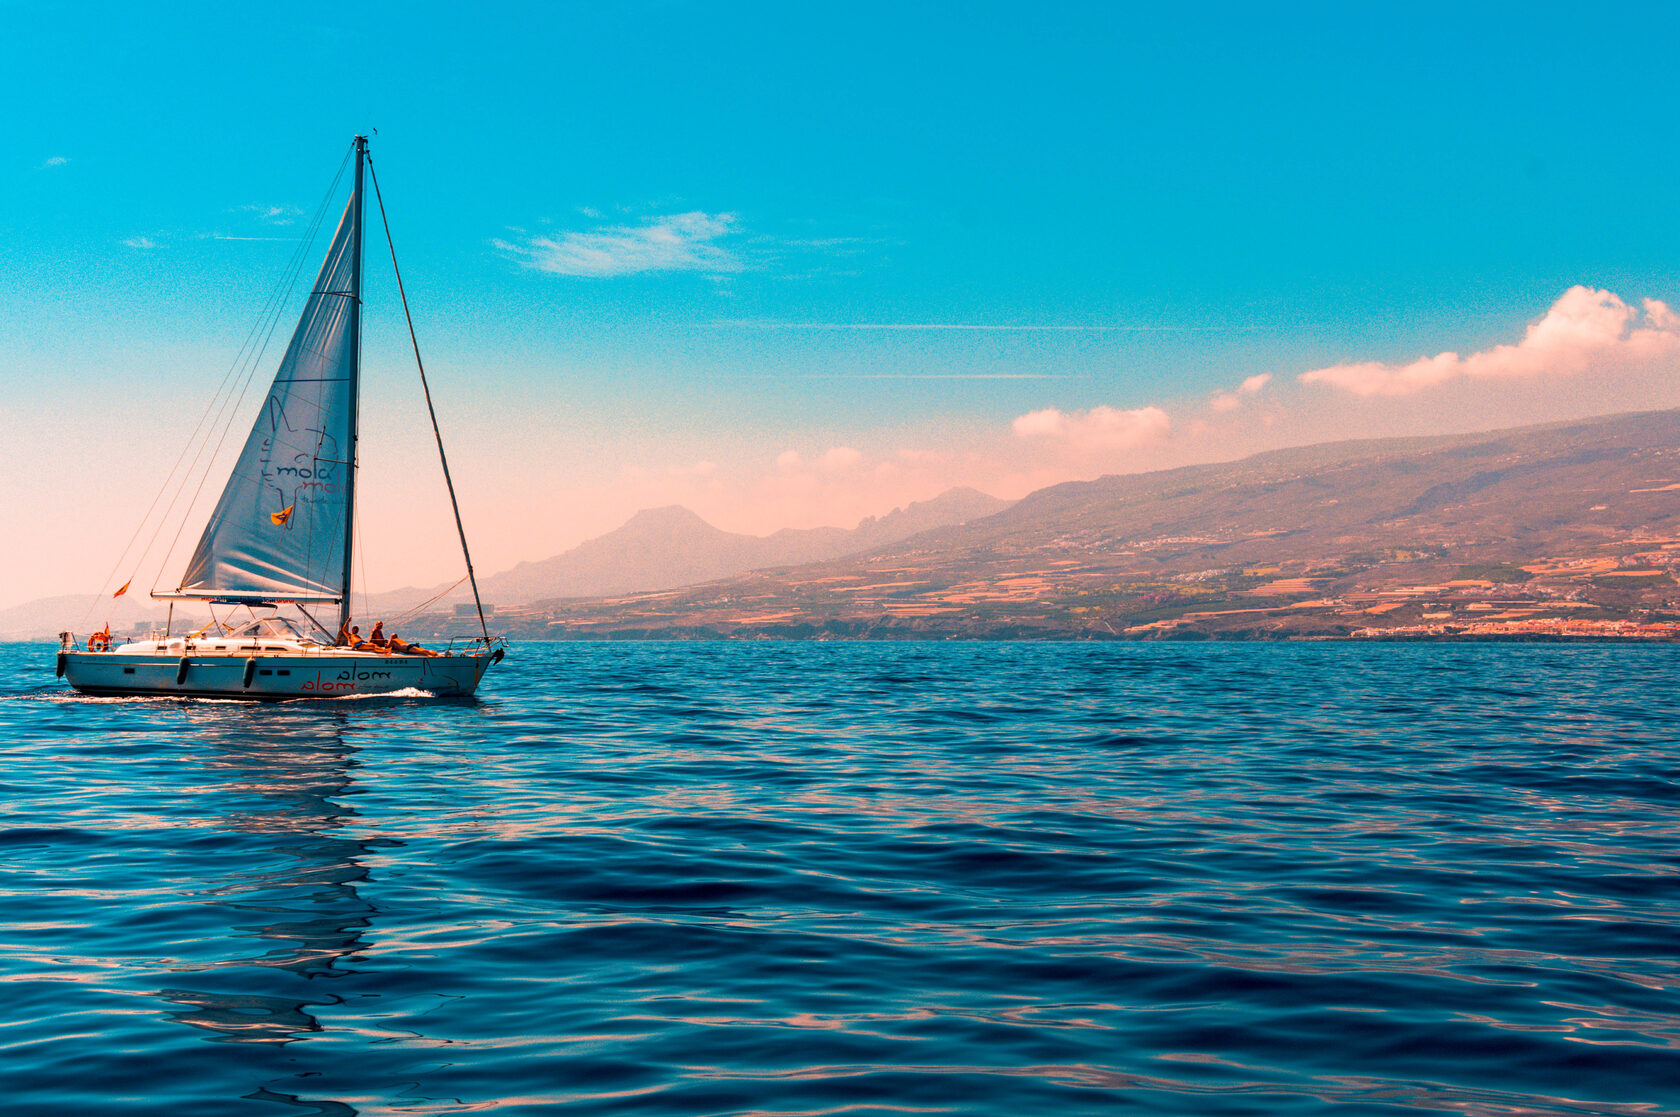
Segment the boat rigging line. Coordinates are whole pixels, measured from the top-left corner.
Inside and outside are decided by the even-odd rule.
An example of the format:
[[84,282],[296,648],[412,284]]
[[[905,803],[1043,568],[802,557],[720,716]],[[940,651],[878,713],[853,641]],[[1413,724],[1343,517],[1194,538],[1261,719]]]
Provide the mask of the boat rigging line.
[[394,617],[390,622],[393,628],[400,623],[404,623],[410,618],[418,615],[433,604],[437,602],[457,588],[464,582],[468,580],[465,575],[454,583],[420,604]]
[[467,571],[467,578],[471,584],[475,606],[486,646],[490,639],[456,495],[449,469],[437,420],[412,321],[389,227],[388,219],[370,153],[367,157],[368,170],[373,183],[401,300],[419,373],[427,408],[439,451],[441,464],[457,527]]

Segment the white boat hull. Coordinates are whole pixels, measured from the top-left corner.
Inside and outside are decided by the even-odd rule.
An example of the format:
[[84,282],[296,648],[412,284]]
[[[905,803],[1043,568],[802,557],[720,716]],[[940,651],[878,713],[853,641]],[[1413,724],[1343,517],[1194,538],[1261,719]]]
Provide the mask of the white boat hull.
[[270,700],[372,695],[415,690],[438,696],[471,696],[495,656],[491,653],[429,657],[347,653],[256,655],[222,654],[134,654],[119,652],[62,652],[60,663],[65,680],[78,691],[92,695],[212,697]]

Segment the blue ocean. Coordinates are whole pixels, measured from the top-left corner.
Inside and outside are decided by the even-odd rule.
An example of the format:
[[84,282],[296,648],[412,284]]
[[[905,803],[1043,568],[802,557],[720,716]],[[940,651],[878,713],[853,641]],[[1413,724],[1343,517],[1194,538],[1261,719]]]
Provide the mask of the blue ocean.
[[282,703],[78,698],[53,677],[52,647],[1,646],[0,1109],[9,1115],[126,1114],[965,1114],[1651,1114],[1680,1112],[1680,648],[1536,645],[852,643],[518,644],[471,701],[394,697]]

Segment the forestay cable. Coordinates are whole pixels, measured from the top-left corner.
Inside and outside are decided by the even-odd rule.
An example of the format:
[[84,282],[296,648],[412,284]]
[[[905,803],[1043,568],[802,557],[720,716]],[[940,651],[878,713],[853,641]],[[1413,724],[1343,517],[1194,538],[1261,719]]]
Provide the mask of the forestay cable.
[[441,464],[459,535],[465,562],[484,639],[487,645],[490,639],[456,497],[418,345],[403,285],[379,185],[370,153],[368,157],[368,170],[374,186],[401,300],[421,381],[426,404],[439,451]]

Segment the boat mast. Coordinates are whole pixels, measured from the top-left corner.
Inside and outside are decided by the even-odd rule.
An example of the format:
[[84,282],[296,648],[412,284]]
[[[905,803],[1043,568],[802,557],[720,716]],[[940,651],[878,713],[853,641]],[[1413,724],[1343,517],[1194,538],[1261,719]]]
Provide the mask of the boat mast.
[[356,476],[359,408],[360,347],[360,312],[362,300],[363,228],[363,180],[368,138],[358,134],[354,139],[356,147],[356,163],[353,193],[351,294],[353,321],[350,339],[349,416],[349,440],[346,479],[346,499],[343,577],[339,625],[334,634],[345,631],[351,617],[352,558],[355,533],[355,480]]

